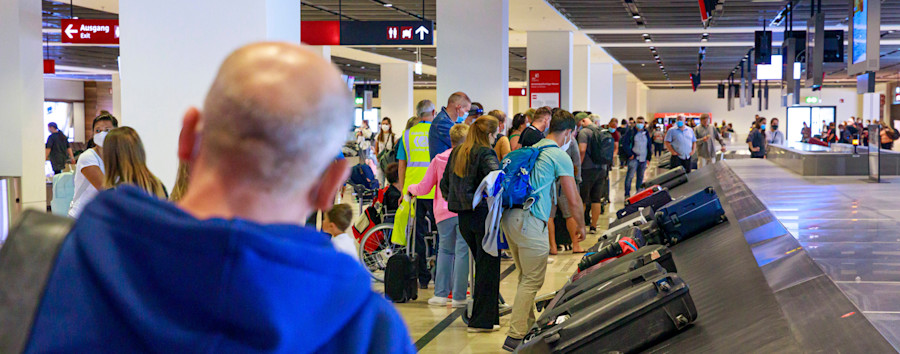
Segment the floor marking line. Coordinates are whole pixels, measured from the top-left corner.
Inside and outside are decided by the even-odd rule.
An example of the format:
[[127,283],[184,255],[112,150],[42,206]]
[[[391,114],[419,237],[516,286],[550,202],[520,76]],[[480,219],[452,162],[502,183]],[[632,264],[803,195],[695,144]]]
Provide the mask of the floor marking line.
[[[451,325],[457,318],[461,316],[466,309],[464,308],[460,308],[453,311],[446,317],[438,323],[424,335],[415,342],[416,350],[420,350],[426,346]],[[512,264],[502,272],[500,276],[500,282],[507,277],[516,269],[515,264]]]

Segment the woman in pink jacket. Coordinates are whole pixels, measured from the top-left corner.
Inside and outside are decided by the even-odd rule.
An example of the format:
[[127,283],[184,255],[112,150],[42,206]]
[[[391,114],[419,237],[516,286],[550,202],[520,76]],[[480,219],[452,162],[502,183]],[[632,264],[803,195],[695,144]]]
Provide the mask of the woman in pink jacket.
[[[448,210],[448,205],[441,192],[439,186],[451,152],[452,148],[438,155],[432,160],[422,181],[408,187],[408,193],[415,195],[424,195],[430,193],[431,189],[436,189],[434,203],[434,215],[436,220],[439,236],[434,297],[428,300],[429,304],[435,306],[446,306],[452,289],[452,308],[466,307],[466,301],[468,274],[468,246],[460,234],[458,216]],[[457,124],[450,129],[451,144],[454,148],[463,142],[468,132],[469,125]]]

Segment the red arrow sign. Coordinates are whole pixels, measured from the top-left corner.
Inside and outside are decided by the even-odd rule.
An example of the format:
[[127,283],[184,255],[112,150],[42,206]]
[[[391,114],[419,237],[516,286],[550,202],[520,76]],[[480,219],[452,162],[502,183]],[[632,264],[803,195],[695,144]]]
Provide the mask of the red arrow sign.
[[96,20],[74,19],[63,19],[61,22],[61,42],[66,43],[112,44],[119,44],[119,29],[118,20]]

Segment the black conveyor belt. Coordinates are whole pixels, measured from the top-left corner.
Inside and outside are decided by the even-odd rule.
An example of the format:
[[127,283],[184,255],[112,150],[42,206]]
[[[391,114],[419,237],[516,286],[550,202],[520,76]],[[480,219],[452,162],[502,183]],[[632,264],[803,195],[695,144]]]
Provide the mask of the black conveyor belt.
[[[729,221],[671,247],[679,274],[688,284],[699,315],[694,324],[676,336],[649,348],[647,352],[698,352],[732,353],[755,352],[765,353],[786,352],[846,352],[873,353],[894,352],[893,348],[864,317],[844,312],[855,308],[826,276],[808,276],[818,268],[800,265],[805,257],[794,251],[782,267],[773,270],[771,264],[760,268],[744,232],[752,232],[752,238],[766,238],[765,234],[774,232],[771,240],[783,240],[783,231],[768,231],[758,219],[761,214],[770,215],[763,205],[738,181],[744,189],[740,194],[734,192],[736,176],[722,163],[691,172],[689,182],[670,191],[674,199],[713,185],[720,198]],[[729,191],[726,195],[719,180],[727,176]],[[787,285],[778,281],[784,279],[807,279]],[[768,246],[767,241],[754,242],[753,247]],[[731,206],[741,208],[737,215]],[[769,282],[775,281],[776,292]]]
[[[722,202],[729,221],[671,248],[678,269],[678,273],[688,284],[699,315],[693,326],[674,337],[651,348],[648,352],[708,352],[725,353],[748,352],[799,352],[803,351],[793,336],[790,326],[757,263],[729,205]],[[724,195],[711,167],[694,171],[689,174],[689,182],[670,191],[674,199],[712,185],[720,196]]]

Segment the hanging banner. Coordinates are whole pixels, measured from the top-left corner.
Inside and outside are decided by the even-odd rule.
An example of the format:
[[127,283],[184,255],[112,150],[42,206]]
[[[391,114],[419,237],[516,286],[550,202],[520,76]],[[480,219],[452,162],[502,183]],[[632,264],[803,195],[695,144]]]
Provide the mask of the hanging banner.
[[553,108],[560,107],[561,97],[561,70],[533,70],[529,72],[529,82],[530,108],[536,108],[546,106]]

